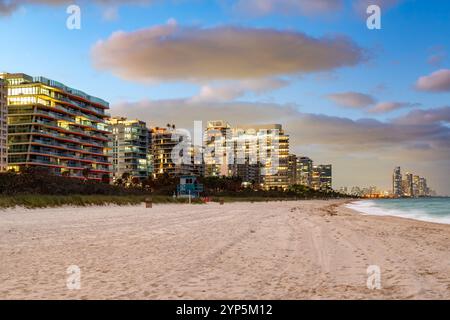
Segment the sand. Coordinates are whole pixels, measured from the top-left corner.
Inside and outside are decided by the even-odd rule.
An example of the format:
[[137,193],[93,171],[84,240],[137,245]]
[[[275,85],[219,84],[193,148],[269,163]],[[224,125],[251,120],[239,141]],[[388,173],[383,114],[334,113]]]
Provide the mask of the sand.
[[[19,209],[0,211],[0,299],[450,299],[450,226],[390,217],[364,216],[345,208],[342,201],[301,201],[295,202],[250,203],[194,205],[156,205],[150,210],[143,206],[40,209],[36,210]],[[381,271],[381,289],[367,289],[367,268],[371,265],[378,265]],[[67,268],[74,264],[81,269],[80,290],[68,290],[66,283],[68,277]]]

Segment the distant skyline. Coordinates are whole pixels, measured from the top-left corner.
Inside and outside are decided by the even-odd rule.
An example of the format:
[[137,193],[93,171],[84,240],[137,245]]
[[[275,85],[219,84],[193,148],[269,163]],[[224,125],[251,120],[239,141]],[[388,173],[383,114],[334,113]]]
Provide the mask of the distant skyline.
[[[381,0],[375,1],[295,0],[178,0],[115,0],[82,1],[48,0],[8,1],[0,0],[0,38],[3,44],[0,54],[0,72],[20,72],[54,79],[111,102],[111,114],[142,119],[152,126],[164,125],[169,122],[190,129],[194,121],[223,119],[235,124],[250,123],[281,123],[291,137],[291,153],[312,157],[317,163],[333,163],[334,186],[375,185],[386,190],[390,189],[392,169],[398,165],[427,178],[430,186],[442,195],[450,195],[450,39],[450,3],[446,1]],[[367,30],[365,10],[369,2],[382,7],[382,30]],[[81,7],[81,30],[67,30],[66,25],[66,6],[74,2]]]

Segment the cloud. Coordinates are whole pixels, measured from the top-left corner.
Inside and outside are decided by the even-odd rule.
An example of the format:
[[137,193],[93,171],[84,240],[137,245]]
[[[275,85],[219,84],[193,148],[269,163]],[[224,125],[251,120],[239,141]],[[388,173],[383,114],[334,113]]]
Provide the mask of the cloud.
[[380,103],[379,103],[369,110],[369,113],[386,113],[401,109],[418,107],[421,105],[417,103],[399,102],[382,102]]
[[373,97],[367,94],[360,93],[356,92],[344,92],[342,93],[336,93],[327,95],[326,97],[333,102],[340,106],[350,108],[364,108],[369,106],[375,103],[377,101]]
[[191,101],[196,102],[224,102],[231,101],[244,96],[249,93],[260,95],[289,85],[287,81],[280,79],[256,79],[254,80],[229,81],[211,85],[205,85],[201,86],[200,93],[192,98]]
[[444,106],[446,107],[427,109],[415,110],[404,116],[396,120],[395,122],[406,125],[427,125],[439,123],[440,124],[450,124],[450,106]]
[[365,51],[348,38],[341,36],[332,36],[320,38],[314,38],[300,32],[225,26],[211,28],[191,27],[182,27],[173,22],[132,32],[115,32],[107,40],[99,41],[92,49],[93,65],[100,70],[109,71],[122,78],[137,81],[193,81],[216,80],[235,80],[265,78],[283,75],[291,75],[331,70],[342,67],[357,65],[366,59]]
[[[8,15],[17,10],[20,6],[27,5],[42,5],[55,6],[75,4],[73,0],[0,0],[0,15]],[[109,6],[115,6],[125,4],[148,4],[153,2],[156,0],[92,0],[79,0],[75,3],[80,4],[87,4],[93,2],[100,5]],[[114,12],[110,11],[105,15],[109,16]]]
[[344,1],[342,0],[317,0],[313,1],[307,0],[237,0],[233,6],[233,10],[239,13],[249,14],[253,16],[263,16],[271,14],[296,15],[312,15],[332,13],[342,9]]
[[428,64],[432,65],[433,66],[438,66],[442,65],[443,61],[447,58],[447,54],[443,46],[436,46],[432,48],[431,49],[431,53],[427,60]]
[[450,69],[441,69],[427,76],[420,77],[416,83],[416,89],[421,91],[436,92],[450,92]]

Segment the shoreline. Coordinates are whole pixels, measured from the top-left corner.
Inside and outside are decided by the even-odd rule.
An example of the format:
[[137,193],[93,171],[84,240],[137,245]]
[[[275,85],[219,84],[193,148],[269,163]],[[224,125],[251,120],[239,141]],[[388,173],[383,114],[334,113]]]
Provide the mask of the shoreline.
[[[197,205],[163,204],[146,210],[143,206],[65,208],[8,210],[0,214],[0,260],[0,299],[260,299],[450,299],[450,226],[395,217],[363,215],[344,206],[352,200],[307,200],[295,202],[237,203]],[[81,290],[67,290],[67,268],[72,265],[80,266],[81,273]],[[367,267],[377,265],[381,270],[381,290],[367,289]]]
[[358,203],[361,203],[373,201],[378,201],[374,199],[359,199],[343,205],[347,208],[354,211],[359,214],[364,216],[387,217],[393,217],[416,221],[431,223],[441,224],[446,225],[450,225],[450,217],[432,217],[429,213],[425,212],[415,212],[412,214],[405,210],[397,210],[393,213],[394,209],[390,209],[377,206],[373,207],[364,207],[362,208],[358,207]]

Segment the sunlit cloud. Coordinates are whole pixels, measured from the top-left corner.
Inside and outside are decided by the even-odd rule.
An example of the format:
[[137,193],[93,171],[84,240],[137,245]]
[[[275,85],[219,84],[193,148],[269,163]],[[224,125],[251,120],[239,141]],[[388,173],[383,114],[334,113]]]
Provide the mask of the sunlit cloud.
[[374,104],[377,101],[371,95],[355,92],[344,92],[340,93],[336,93],[330,94],[326,96],[329,100],[342,107],[353,108],[364,108]]
[[92,49],[93,64],[99,70],[108,71],[122,78],[137,81],[191,81],[269,78],[277,76],[300,74],[331,70],[342,67],[354,66],[366,60],[366,52],[350,39],[343,36],[334,36],[315,38],[300,32],[225,26],[209,28],[180,26],[173,21],[168,23],[132,32],[115,32],[107,39],[98,42]]
[[421,91],[436,92],[450,92],[450,69],[441,69],[427,76],[420,77],[416,83],[416,89]]
[[374,108],[369,109],[369,113],[375,113],[373,114],[382,113],[387,113],[402,109],[414,108],[419,106],[421,105],[417,103],[401,102],[382,102],[377,104],[373,107]]

